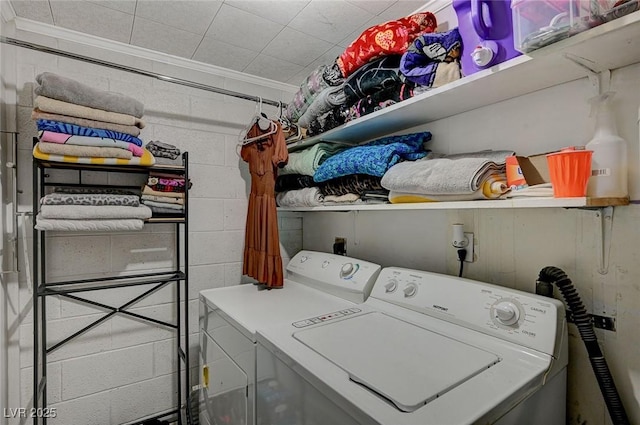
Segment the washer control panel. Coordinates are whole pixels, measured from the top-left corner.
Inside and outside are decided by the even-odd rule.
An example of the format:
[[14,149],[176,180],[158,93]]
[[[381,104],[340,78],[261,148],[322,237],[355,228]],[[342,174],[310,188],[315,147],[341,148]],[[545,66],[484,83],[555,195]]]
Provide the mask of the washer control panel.
[[362,303],[366,300],[381,269],[380,265],[355,258],[319,252],[303,250],[294,256],[287,265],[287,278],[354,302]]
[[504,287],[452,276],[428,272],[392,267],[382,269],[372,291],[371,297],[500,337],[553,355],[556,335],[563,330],[558,327],[564,326],[564,306],[560,301]]
[[357,308],[350,308],[338,311],[298,321],[292,323],[293,326],[297,328],[301,328],[316,324],[321,323],[342,317],[350,315],[361,312],[361,309]]

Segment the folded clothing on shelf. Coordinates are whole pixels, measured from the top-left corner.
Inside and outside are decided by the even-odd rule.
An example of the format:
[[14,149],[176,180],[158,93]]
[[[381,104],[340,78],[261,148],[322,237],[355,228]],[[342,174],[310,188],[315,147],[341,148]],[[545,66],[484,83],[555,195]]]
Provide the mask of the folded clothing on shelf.
[[140,197],[136,195],[99,193],[88,192],[82,193],[61,193],[56,192],[45,195],[40,201],[42,205],[56,205],[79,206],[125,206],[136,207],[140,205]]
[[[494,199],[502,196],[509,190],[506,180],[505,157],[513,154],[513,151],[480,151],[463,154],[449,155],[434,158],[429,156],[417,161],[408,161],[397,164],[390,168],[383,176],[381,182],[382,186],[391,191],[389,198],[393,202],[407,202],[439,201],[468,200],[477,199]],[[416,195],[415,200],[411,201],[407,194]]]
[[113,92],[99,90],[71,79],[49,72],[45,72],[38,75],[35,80],[40,84],[35,90],[36,94],[78,105],[114,112],[131,115],[139,118],[143,116],[144,112],[144,105],[135,99],[125,95]]
[[181,153],[180,149],[175,146],[171,144],[159,141],[151,141],[145,146],[155,157],[159,157],[166,158],[171,160],[175,160],[179,157]]
[[[151,166],[155,164],[156,160],[150,152],[143,148],[143,153],[141,157],[134,156],[129,159],[125,158],[97,156],[84,156],[74,155],[70,153],[53,153],[43,152],[40,148],[41,141],[34,146],[33,155],[36,159],[47,161],[82,164],[107,165],[119,165],[126,166],[130,165]],[[65,144],[59,146],[68,148],[74,146]],[[117,149],[115,148],[95,148],[98,149]],[[54,145],[54,143],[49,143],[49,145]],[[119,149],[125,152],[125,149]]]
[[145,221],[137,219],[84,219],[80,220],[70,219],[48,219],[41,217],[39,213],[36,218],[35,228],[44,231],[133,231],[142,230]]

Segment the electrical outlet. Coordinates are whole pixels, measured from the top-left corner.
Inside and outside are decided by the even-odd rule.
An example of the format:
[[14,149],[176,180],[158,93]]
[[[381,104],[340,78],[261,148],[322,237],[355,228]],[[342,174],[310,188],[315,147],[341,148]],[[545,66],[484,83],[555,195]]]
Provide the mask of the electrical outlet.
[[333,247],[333,253],[339,255],[346,255],[347,240],[343,237],[335,237]]

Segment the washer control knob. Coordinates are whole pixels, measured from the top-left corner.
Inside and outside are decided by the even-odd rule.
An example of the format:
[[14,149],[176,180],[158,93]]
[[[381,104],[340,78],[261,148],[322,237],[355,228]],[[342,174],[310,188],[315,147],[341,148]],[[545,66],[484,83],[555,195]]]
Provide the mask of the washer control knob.
[[346,263],[342,266],[341,271],[341,275],[344,276],[351,274],[354,270],[354,265],[351,263]]
[[323,261],[323,262],[321,266],[323,269],[329,266],[330,262],[327,260]]
[[498,303],[494,307],[494,316],[496,320],[500,323],[504,325],[512,325],[518,322],[520,315],[519,309],[514,303],[507,301]]
[[307,256],[303,256],[300,258],[300,262],[303,263],[307,261],[308,259],[308,257]]
[[385,291],[386,293],[390,293],[394,292],[397,288],[398,285],[396,280],[390,280],[389,282],[385,284]]
[[350,263],[345,263],[342,267],[340,271],[340,277],[344,279],[348,279],[354,276],[356,272],[357,272],[359,268],[358,264],[353,265],[355,264],[348,262]]
[[403,290],[405,298],[407,298],[411,297],[415,295],[417,291],[417,285],[414,283],[410,283],[406,285]]

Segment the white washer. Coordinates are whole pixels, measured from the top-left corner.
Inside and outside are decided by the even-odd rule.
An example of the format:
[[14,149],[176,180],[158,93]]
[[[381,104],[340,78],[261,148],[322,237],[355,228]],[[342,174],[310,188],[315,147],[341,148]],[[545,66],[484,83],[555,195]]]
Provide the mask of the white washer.
[[[376,264],[348,257],[310,251],[300,251],[288,264],[283,288],[268,290],[250,284],[200,291],[200,373],[201,396],[200,422],[209,425],[251,425],[255,423],[255,409],[258,402],[265,411],[262,417],[268,417],[271,403],[257,392],[261,386],[274,385],[268,380],[256,385],[256,329],[282,323],[288,323],[300,317],[315,316],[325,311],[346,310],[354,307],[366,299],[381,268]],[[268,377],[274,373],[267,364],[259,368]]]
[[330,309],[319,315],[302,317],[292,323],[258,330],[258,374],[263,364],[272,372],[269,398],[279,401],[283,417],[274,424],[407,425],[519,424],[565,425],[567,345],[567,331],[563,304],[556,300],[502,287],[434,273],[390,267],[382,270],[367,301],[345,315]]

